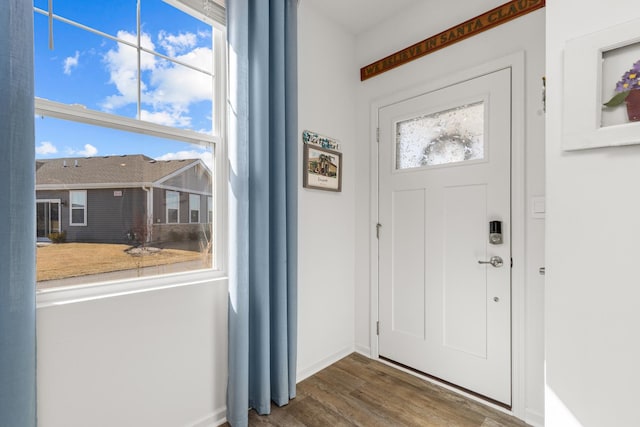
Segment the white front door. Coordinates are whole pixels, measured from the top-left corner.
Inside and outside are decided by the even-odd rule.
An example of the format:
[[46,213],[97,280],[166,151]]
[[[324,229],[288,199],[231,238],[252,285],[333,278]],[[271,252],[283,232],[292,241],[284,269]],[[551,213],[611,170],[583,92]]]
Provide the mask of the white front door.
[[[379,110],[379,285],[379,355],[507,405],[511,405],[511,245],[510,224],[511,70],[507,68],[390,105]],[[489,230],[491,221],[500,221],[503,240],[498,244],[491,243]],[[495,265],[486,263],[493,258]]]

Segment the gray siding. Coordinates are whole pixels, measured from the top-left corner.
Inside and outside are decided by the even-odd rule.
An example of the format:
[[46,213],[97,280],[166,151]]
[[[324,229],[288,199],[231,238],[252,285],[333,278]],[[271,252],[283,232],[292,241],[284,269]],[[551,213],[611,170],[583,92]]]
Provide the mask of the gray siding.
[[122,196],[114,197],[114,189],[88,190],[88,224],[92,230],[89,238],[104,242],[122,242],[128,240],[127,233],[134,228],[144,227],[146,222],[147,208],[146,192],[142,189],[130,188],[116,191],[122,191]]
[[180,219],[179,221],[181,224],[185,224],[189,223],[189,193],[184,192],[180,192]]
[[[153,207],[154,211],[153,220],[154,224],[166,224],[166,191],[174,191],[157,188],[154,188]],[[189,196],[191,193],[180,191],[179,224],[186,224],[190,223],[190,215]],[[200,195],[200,223],[207,223],[208,213],[207,209],[208,197],[211,196]]]
[[[61,208],[61,229],[66,232],[68,242],[90,242],[123,243],[128,242],[127,233],[145,223],[146,213],[146,193],[143,189],[131,188],[124,189],[99,189],[87,190],[87,226],[69,226],[70,218],[69,191],[37,191],[36,199],[60,199],[67,202]],[[123,196],[114,196],[114,191],[121,191]]]
[[153,224],[166,224],[166,203],[165,194],[166,190],[158,188],[153,188]]
[[[158,188],[154,188],[154,199],[153,203],[154,207],[154,224],[167,224],[166,209],[166,192],[175,190],[167,190]],[[189,223],[188,213],[189,193],[179,191],[180,198],[179,211],[179,223]]]
[[166,186],[183,189],[183,191],[187,191],[210,194],[212,193],[212,183],[210,174],[200,165],[196,165],[179,175],[171,178],[161,183],[161,185]]

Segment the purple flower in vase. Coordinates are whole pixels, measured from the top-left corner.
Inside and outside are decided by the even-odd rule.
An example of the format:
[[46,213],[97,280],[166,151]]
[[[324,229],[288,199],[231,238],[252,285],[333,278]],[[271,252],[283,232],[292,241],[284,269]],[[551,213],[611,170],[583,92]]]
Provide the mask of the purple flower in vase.
[[614,107],[623,103],[628,96],[630,91],[633,90],[640,89],[640,59],[634,63],[632,69],[624,73],[620,81],[617,82],[615,89],[616,94],[603,106],[610,107]]
[[615,91],[619,93],[622,92],[624,92],[626,89],[623,81],[619,81],[616,85]]

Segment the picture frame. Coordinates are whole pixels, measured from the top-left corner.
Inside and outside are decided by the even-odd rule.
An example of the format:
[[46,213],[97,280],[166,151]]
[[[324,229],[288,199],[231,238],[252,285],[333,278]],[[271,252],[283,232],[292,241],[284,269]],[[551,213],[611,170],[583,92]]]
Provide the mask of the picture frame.
[[568,41],[565,45],[564,57],[563,130],[562,148],[567,151],[636,144],[640,143],[640,121],[632,121],[625,116],[625,102],[615,107],[604,106],[615,93],[616,85],[622,75],[632,67],[636,61],[640,61],[640,35],[637,30],[640,25],[640,18],[601,31]]
[[304,144],[303,167],[303,187],[313,189],[337,192],[341,192],[342,188],[342,153],[311,144]]

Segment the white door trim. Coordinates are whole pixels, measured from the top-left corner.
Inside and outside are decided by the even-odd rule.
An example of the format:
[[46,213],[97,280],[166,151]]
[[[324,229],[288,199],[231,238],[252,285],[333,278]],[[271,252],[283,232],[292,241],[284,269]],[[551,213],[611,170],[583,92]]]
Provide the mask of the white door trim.
[[522,51],[445,77],[403,90],[396,91],[392,94],[375,100],[370,104],[370,133],[372,146],[370,164],[371,175],[370,238],[370,314],[370,328],[371,358],[379,358],[377,329],[378,313],[378,241],[376,235],[376,225],[378,221],[378,149],[377,134],[379,109],[410,98],[505,68],[512,68],[512,130],[511,139],[512,147],[511,172],[512,255],[513,259],[512,280],[512,415],[525,420],[525,287],[525,228],[526,224],[525,169],[525,55]]

